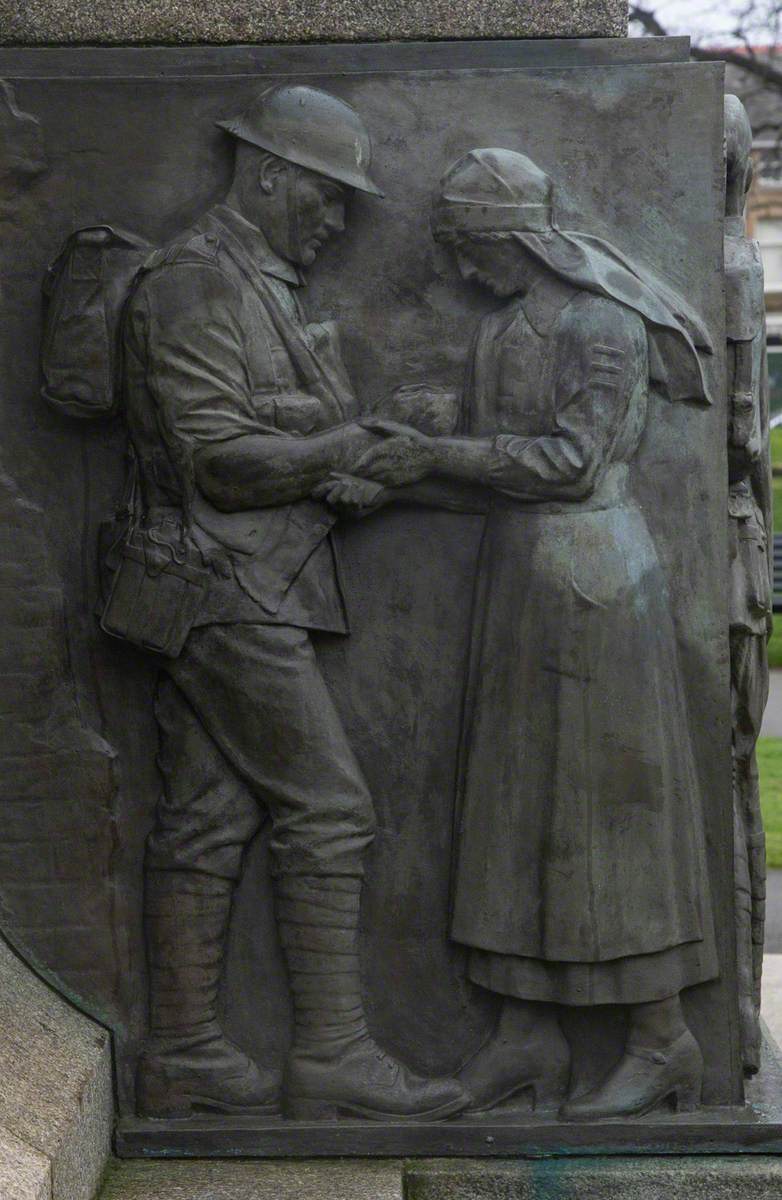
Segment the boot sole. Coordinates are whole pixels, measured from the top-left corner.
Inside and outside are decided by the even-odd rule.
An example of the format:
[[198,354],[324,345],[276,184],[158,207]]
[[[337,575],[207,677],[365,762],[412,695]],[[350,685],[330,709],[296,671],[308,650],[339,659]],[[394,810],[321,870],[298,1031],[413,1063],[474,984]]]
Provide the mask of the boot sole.
[[286,1102],[286,1115],[292,1120],[337,1120],[341,1117],[357,1116],[374,1121],[403,1122],[422,1122],[442,1120],[465,1110],[469,1100],[463,1098],[424,1112],[409,1114],[373,1109],[363,1105],[343,1101],[332,1102],[311,1098],[290,1096]]

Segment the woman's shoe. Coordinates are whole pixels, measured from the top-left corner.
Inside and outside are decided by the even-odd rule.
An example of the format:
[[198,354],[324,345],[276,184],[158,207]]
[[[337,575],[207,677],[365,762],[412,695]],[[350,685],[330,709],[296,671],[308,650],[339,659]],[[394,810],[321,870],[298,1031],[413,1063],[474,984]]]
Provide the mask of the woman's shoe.
[[555,1106],[566,1092],[570,1070],[570,1048],[553,1013],[541,1015],[532,1023],[529,1019],[516,1021],[504,1010],[497,1030],[459,1072],[458,1078],[472,1097],[467,1113],[476,1113],[488,1110],[529,1088],[532,1092],[533,1108]]
[[562,1119],[583,1121],[616,1117],[639,1116],[647,1113],[666,1100],[671,1101],[677,1111],[693,1111],[700,1106],[703,1070],[703,1059],[697,1040],[686,1030],[665,1049],[653,1049],[628,1045],[621,1060],[599,1085],[577,1099],[569,1100],[559,1109]]

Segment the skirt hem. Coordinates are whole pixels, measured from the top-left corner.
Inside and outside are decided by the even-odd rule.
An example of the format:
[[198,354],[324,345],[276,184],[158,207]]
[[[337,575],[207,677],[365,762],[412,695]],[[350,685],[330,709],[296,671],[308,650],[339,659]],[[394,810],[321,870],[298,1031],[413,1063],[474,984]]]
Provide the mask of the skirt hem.
[[468,976],[475,983],[488,990],[521,999],[575,1006],[645,1003],[661,1000],[677,994],[684,989],[717,978],[719,971],[713,939],[683,944],[659,952],[596,963],[553,962],[471,949],[468,962]]

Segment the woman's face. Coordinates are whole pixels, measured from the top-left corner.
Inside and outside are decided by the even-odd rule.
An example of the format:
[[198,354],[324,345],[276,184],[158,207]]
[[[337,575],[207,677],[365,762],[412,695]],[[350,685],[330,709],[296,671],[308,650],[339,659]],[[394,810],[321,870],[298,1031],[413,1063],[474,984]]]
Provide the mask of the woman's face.
[[518,242],[507,239],[478,241],[470,237],[458,235],[452,243],[461,277],[466,281],[475,281],[487,287],[500,297],[506,297],[526,290],[527,284],[525,267],[528,257]]

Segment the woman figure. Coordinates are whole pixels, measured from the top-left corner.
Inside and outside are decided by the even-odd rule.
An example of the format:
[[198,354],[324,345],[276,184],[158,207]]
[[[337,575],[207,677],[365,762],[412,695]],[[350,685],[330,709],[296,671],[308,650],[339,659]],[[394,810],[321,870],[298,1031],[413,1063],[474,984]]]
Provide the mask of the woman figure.
[[647,526],[629,488],[634,456],[644,430],[650,387],[674,401],[708,402],[696,347],[709,351],[707,336],[680,298],[601,239],[559,231],[552,220],[552,182],[528,158],[508,150],[484,149],[465,154],[444,176],[434,215],[435,236],[453,249],[463,279],[480,281],[508,304],[482,321],[473,346],[462,437],[431,438],[402,427],[384,426],[389,439],[365,455],[360,475],[396,487],[431,477],[490,488],[492,496],[480,558],[463,745],[452,936],[470,949],[468,973],[475,983],[505,997],[497,1032],[462,1071],[477,1108],[487,1108],[529,1085],[543,1098],[565,1090],[570,1054],[551,1005],[626,1005],[629,1018],[624,1055],[601,1083],[560,1109],[571,1120],[640,1114],[669,1098],[686,1110],[700,1103],[703,1057],[684,1019],[679,993],[718,975],[701,814],[666,583]]

